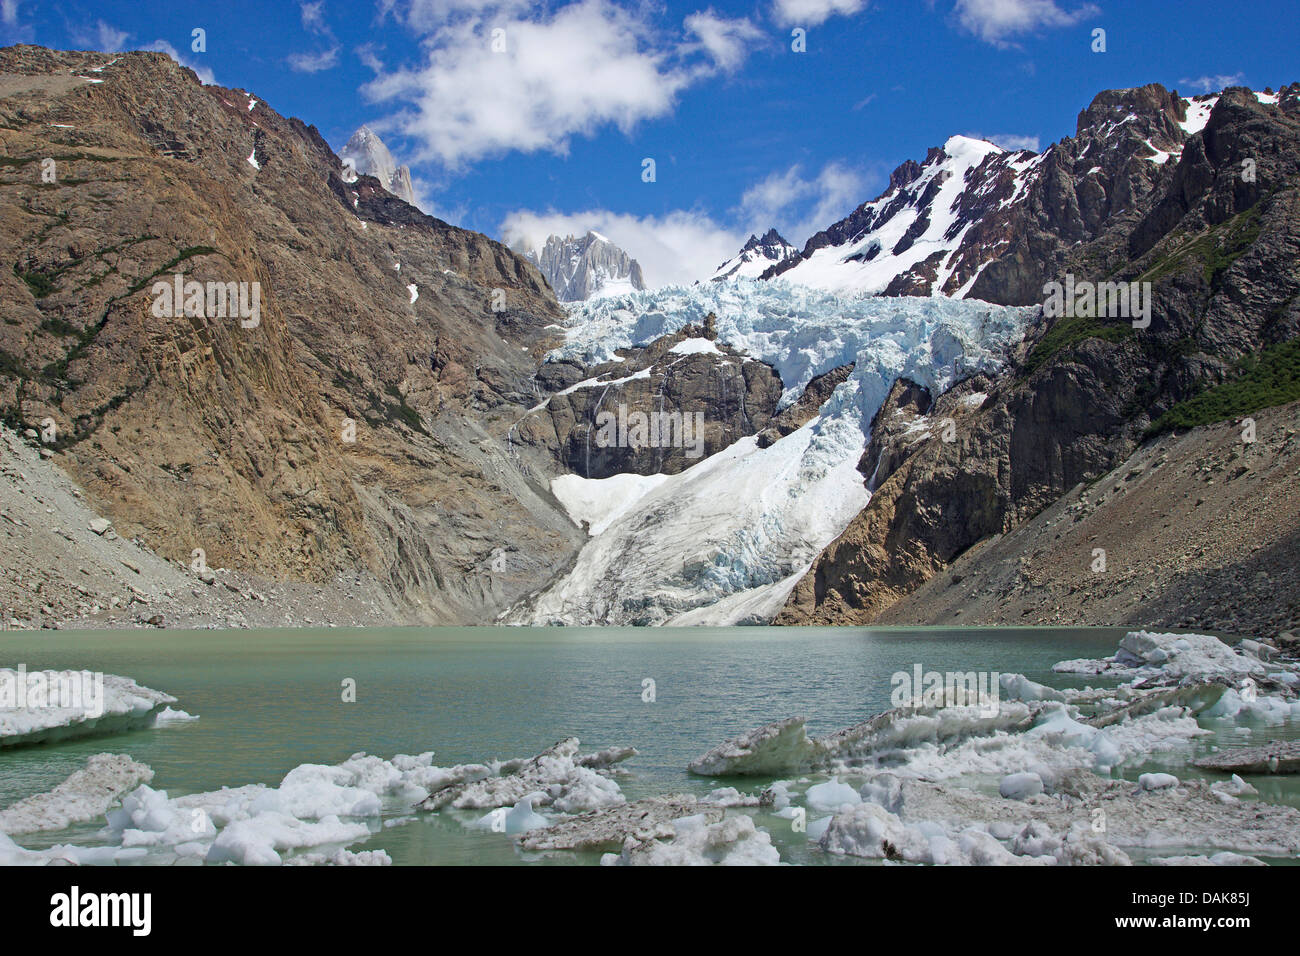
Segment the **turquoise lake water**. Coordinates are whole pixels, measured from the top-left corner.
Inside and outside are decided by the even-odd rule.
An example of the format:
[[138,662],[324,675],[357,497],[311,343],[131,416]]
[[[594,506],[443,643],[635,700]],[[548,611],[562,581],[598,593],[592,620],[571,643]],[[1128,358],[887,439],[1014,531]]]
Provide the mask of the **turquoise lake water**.
[[[194,722],[46,746],[0,751],[0,805],[55,786],[96,752],[124,752],[155,769],[154,787],[175,795],[259,782],[275,785],[286,772],[303,763],[335,763],[360,750],[381,756],[434,750],[438,766],[533,755],[566,735],[580,736],[584,751],[616,745],[639,748],[619,783],[628,798],[682,791],[704,793],[720,784],[685,773],[688,761],[729,737],[779,717],[806,715],[814,735],[841,728],[890,707],[890,675],[918,663],[928,670],[1017,672],[1057,687],[1082,684],[1050,669],[1060,659],[1111,655],[1125,630],[768,628],[680,629],[556,628],[442,628],[438,629],[323,629],[0,633],[0,665],[36,668],[85,668],[123,675],[178,697],[176,706],[200,717]],[[353,850],[383,848],[399,863],[514,863],[523,859],[504,835],[465,828],[451,812],[380,830]],[[34,847],[56,842],[93,842],[98,826],[86,825],[45,840],[27,837],[19,842]],[[830,862],[803,843],[787,843],[773,833],[785,859]],[[593,863],[592,855],[563,854],[547,862]],[[341,682],[356,680],[357,702],[344,703]],[[642,701],[643,680],[655,681],[656,701]]]

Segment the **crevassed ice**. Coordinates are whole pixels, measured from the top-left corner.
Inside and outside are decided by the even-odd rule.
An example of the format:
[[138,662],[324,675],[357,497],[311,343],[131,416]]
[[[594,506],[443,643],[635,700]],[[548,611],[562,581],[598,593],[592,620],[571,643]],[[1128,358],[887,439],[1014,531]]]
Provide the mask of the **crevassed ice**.
[[[802,572],[870,500],[857,467],[872,419],[896,378],[905,377],[939,394],[969,375],[1001,369],[1009,346],[1019,341],[1037,310],[955,299],[849,297],[784,282],[744,280],[657,289],[570,305],[565,343],[549,356],[595,363],[612,359],[616,349],[650,342],[715,313],[719,340],[775,366],[785,385],[780,405],[793,403],[813,377],[853,361],[856,367],[811,422],[765,449],[747,437],[679,474],[637,485],[639,496],[625,504],[584,547],[570,573],[505,620],[533,623],[725,624],[772,616]],[[563,501],[604,501],[617,478],[585,479],[563,476]]]

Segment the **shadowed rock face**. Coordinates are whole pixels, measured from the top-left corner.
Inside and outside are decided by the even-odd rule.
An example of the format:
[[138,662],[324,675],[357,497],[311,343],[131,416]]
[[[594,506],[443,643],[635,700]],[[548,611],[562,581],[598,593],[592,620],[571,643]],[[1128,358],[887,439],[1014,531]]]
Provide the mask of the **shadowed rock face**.
[[[1126,319],[1045,319],[1033,330],[1007,375],[980,388],[988,393],[975,409],[960,402],[975,382],[937,398],[925,436],[914,430],[890,434],[888,417],[909,405],[898,386],[878,417],[884,434],[874,435],[864,471],[880,466],[872,502],[824,552],[794,591],[778,623],[862,623],[871,621],[975,544],[1019,525],[1078,484],[1105,473],[1127,458],[1153,420],[1176,403],[1231,375],[1237,359],[1300,335],[1300,91],[1299,83],[1283,90],[1278,104],[1267,104],[1245,88],[1224,91],[1202,132],[1187,138],[1179,158],[1135,169],[1127,159],[1112,186],[1111,206],[1125,210],[1091,217],[1079,204],[1079,191],[1062,180],[1039,196],[1043,221],[1084,241],[1041,260],[1027,255],[1014,270],[1003,271],[1003,292],[1070,273],[1079,279],[1151,282],[1153,291],[1150,328],[1136,330]],[[1103,117],[1150,98],[1142,134],[1166,132],[1178,105],[1167,103],[1157,87],[1100,96],[1082,116],[1070,163],[1088,162],[1084,148]],[[954,440],[944,442],[938,420],[955,419]],[[1255,160],[1254,181],[1241,177],[1245,159]]]
[[[189,563],[192,549],[204,548],[208,564],[253,570],[272,577],[324,581],[340,571],[367,570],[380,582],[395,619],[480,622],[542,582],[571,554],[582,536],[503,441],[510,426],[536,401],[531,378],[561,312],[538,270],[496,242],[423,215],[365,176],[345,184],[340,163],[313,127],[282,117],[244,91],[203,85],[162,53],[63,53],[25,46],[0,50],[0,414],[13,425],[57,422],[56,462],[75,477],[125,538],[139,537],[162,555]],[[259,283],[261,311],[255,328],[227,316],[157,314],[152,285],[177,273],[201,282]],[[41,180],[44,157],[54,159],[54,181]]]
[[[779,375],[770,365],[745,357],[728,346],[714,343],[712,329],[691,325],[642,347],[618,350],[621,360],[589,368],[573,362],[548,363],[538,372],[538,380],[555,393],[521,423],[513,434],[518,442],[547,449],[563,470],[590,478],[604,478],[618,473],[676,474],[744,437],[760,431],[772,422],[783,388]],[[626,441],[617,441],[620,422],[631,423],[636,413],[645,414],[651,430],[642,444],[629,426],[623,429]],[[692,350],[702,343],[711,343],[711,350]]]

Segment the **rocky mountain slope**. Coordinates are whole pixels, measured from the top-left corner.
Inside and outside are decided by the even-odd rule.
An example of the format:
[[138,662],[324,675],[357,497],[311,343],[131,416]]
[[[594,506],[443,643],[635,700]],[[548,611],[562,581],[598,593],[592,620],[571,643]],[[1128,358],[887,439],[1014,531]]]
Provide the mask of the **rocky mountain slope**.
[[391,194],[414,206],[414,194],[409,168],[403,165],[398,166],[387,146],[380,137],[364,125],[355,131],[339,154],[341,161],[351,162],[357,173],[374,177]]
[[537,267],[550,284],[560,302],[581,301],[599,296],[614,295],[645,289],[645,282],[640,265],[625,252],[601,234],[589,230],[583,237],[551,235],[539,249],[525,250],[525,257]]
[[879,624],[971,625],[976,624],[1043,625],[1076,624],[1184,628],[1231,634],[1274,636],[1300,623],[1300,486],[1300,403],[1257,412],[1255,442],[1242,442],[1243,425],[1230,421],[1164,436],[1141,447],[1106,475],[1076,487],[1027,522],[976,543],[945,569],[876,617]]
[[[1156,86],[1100,95],[1081,119],[1081,135],[1063,147],[1050,175],[1029,208],[1070,210],[1078,242],[1063,246],[1051,217],[1044,217],[1026,249],[1041,241],[1042,258],[999,259],[983,271],[1007,299],[1027,294],[1043,276],[1151,283],[1150,326],[1091,314],[1039,320],[1006,373],[993,381],[918,400],[901,384],[877,416],[877,426],[898,412],[919,422],[900,435],[879,427],[862,465],[876,489],[872,500],[797,586],[778,622],[871,622],[986,538],[1010,532],[1081,483],[1101,477],[1126,459],[1160,415],[1216,384],[1241,379],[1243,359],[1281,363],[1300,331],[1300,84],[1274,95],[1229,88],[1182,124],[1205,123],[1160,161],[1134,154],[1123,162],[1114,194],[1089,192],[1099,175],[1081,165],[1107,158],[1093,155],[1112,126],[1148,127],[1128,117],[1135,108],[1148,103],[1147,120],[1178,128],[1178,100]],[[964,410],[954,404],[970,389],[980,397]],[[1030,572],[1049,573],[1046,559]],[[1168,500],[1165,510],[1191,506]]]
[[[561,311],[536,268],[496,242],[421,214],[367,175],[347,184],[340,161],[312,127],[280,115],[245,91],[206,85],[162,53],[66,53],[21,45],[0,50],[0,391],[0,417],[19,430],[54,422],[53,460],[83,487],[89,505],[159,555],[186,564],[199,548],[211,567],[234,567],[280,580],[324,583],[362,570],[400,619],[481,622],[543,582],[583,536],[506,440],[511,425],[536,401],[532,377]],[[225,316],[216,308],[166,309],[155,284],[177,275],[202,282],[259,284],[260,312],[255,321]]]
[[[909,160],[896,168],[884,193],[810,239],[800,254],[764,271],[764,279],[776,276],[826,289],[895,295],[948,295],[1016,305],[1040,304],[1043,284],[1063,272],[1073,245],[1132,227],[1164,185],[1188,142],[1204,128],[1218,96],[1185,99],[1155,83],[1141,88],[1100,92],[1077,119],[1077,132],[1038,154],[1025,150],[1009,152],[987,142],[957,135],[930,151],[922,163]],[[1277,94],[1260,94],[1261,104],[1277,100]]]

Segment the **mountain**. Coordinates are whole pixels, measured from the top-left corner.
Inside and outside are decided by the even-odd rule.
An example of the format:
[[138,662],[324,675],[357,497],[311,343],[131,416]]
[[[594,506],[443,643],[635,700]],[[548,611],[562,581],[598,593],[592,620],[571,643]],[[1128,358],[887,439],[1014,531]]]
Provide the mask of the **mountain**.
[[[1149,326],[1087,309],[1078,314],[1039,317],[1003,375],[944,394],[901,378],[875,417],[863,466],[873,497],[794,588],[778,623],[854,623],[934,620],[936,604],[965,623],[1004,621],[1010,607],[1023,623],[1153,624],[1276,633],[1297,624],[1294,592],[1281,591],[1300,532],[1300,502],[1290,493],[1261,498],[1294,435],[1295,401],[1300,395],[1300,267],[1300,83],[1275,92],[1234,88],[1189,102],[1157,85],[1100,94],[1080,116],[1078,134],[1045,152],[1023,198],[972,223],[962,250],[993,250],[969,293],[1010,300],[1042,296],[1046,280],[1147,284]],[[1194,440],[1147,452],[1153,437],[1202,425]],[[1009,251],[995,251],[998,228]],[[1268,421],[1278,432],[1257,436]],[[1087,536],[1072,533],[1086,519]]]
[[[58,440],[38,447],[80,486],[87,504],[112,523],[123,545],[136,542],[188,570],[197,549],[208,565],[329,590],[361,583],[388,621],[482,622],[548,580],[582,540],[582,533],[529,475],[529,450],[510,447],[509,427],[536,402],[533,378],[539,359],[559,342],[553,328],[563,313],[537,269],[499,243],[420,213],[367,175],[348,183],[345,168],[314,127],[279,114],[247,91],[206,84],[163,53],[98,54],[18,46],[0,50],[7,93],[0,103],[0,419],[20,432],[52,419]],[[178,273],[187,282],[233,283],[261,303],[256,322],[199,302],[179,311],[160,298]],[[81,584],[74,560],[41,567],[50,595],[60,578],[73,602]],[[121,582],[97,604],[135,600]],[[44,157],[55,158],[53,182],[41,181]]]
[[380,137],[364,125],[355,131],[339,155],[344,162],[351,160],[358,173],[375,177],[383,187],[395,196],[414,206],[415,200],[409,170],[407,166],[397,166],[391,153]]
[[[1273,583],[1298,580],[1286,555],[1300,538],[1300,496],[1273,492],[1262,510],[1252,488],[1282,489],[1298,406],[1264,408],[1300,398],[1300,277],[1292,251],[1300,246],[1300,84],[1276,93],[1236,89],[1190,101],[1156,86],[1101,93],[1080,117],[1077,133],[1040,154],[1013,153],[962,136],[898,172],[887,194],[821,234],[777,282],[699,284],[591,302],[569,312],[564,344],[543,368],[571,368],[519,430],[558,444],[570,473],[552,481],[552,491],[593,534],[569,568],[510,613],[508,620],[532,623],[703,624],[843,624],[987,621],[1045,623],[1216,626],[1269,635],[1296,625],[1295,591],[1273,595]],[[654,448],[598,455],[592,439],[600,411],[650,406],[664,393],[675,412],[708,407],[705,393],[740,394],[725,375],[692,394],[637,357],[712,319],[720,342],[774,368],[784,389],[775,411],[757,404],[752,434],[683,469],[659,468]],[[1150,326],[1135,327],[1130,317],[1044,314],[1044,281],[1150,283]],[[1205,435],[1150,452],[1148,434],[1194,414],[1204,420],[1252,414],[1274,431],[1251,447],[1224,448],[1242,426],[1221,425],[1207,457]],[[1090,571],[1097,547],[1110,555],[1110,576]],[[1244,587],[1252,597],[1223,611],[1222,595]],[[883,238],[877,255],[844,259]],[[975,289],[1020,308],[982,302]],[[865,277],[882,293],[862,298]],[[888,258],[884,278],[869,271]]]
[[525,257],[537,266],[555,291],[557,299],[562,302],[581,301],[601,296],[622,294],[645,289],[645,283],[640,265],[625,252],[601,234],[590,230],[582,237],[551,235],[539,250],[526,250]]
[[[1176,166],[1186,144],[1204,128],[1218,98],[1212,95],[1186,99],[1153,83],[1140,88],[1102,92],[1078,115],[1076,133],[1041,152],[1010,151],[971,137],[954,136],[919,163],[909,160],[896,168],[884,193],[810,238],[798,256],[771,267],[762,274],[833,291],[893,295],[943,295],[1019,305],[1040,303],[1042,284],[1058,273],[1075,243],[1093,241],[1116,225],[1133,221]],[[1259,94],[1261,103],[1277,95]]]
[[[277,623],[310,595],[333,595],[313,622],[359,619],[417,623],[903,623],[1016,613],[1026,623],[1212,626],[1264,634],[1296,626],[1294,554],[1300,537],[1300,495],[1291,494],[1300,375],[1300,85],[1187,100],[1157,85],[1098,93],[1071,136],[1036,155],[960,137],[896,173],[887,193],[812,238],[798,257],[764,268],[791,281],[710,282],[644,291],[637,265],[601,235],[549,240],[534,262],[494,241],[420,213],[368,174],[354,179],[315,129],[243,90],[207,85],[162,53],[97,54],[15,46],[0,51],[0,420],[5,448],[25,447],[0,469],[0,604],[21,621],[100,623],[199,619],[189,609],[197,589],[229,622]],[[1146,324],[1091,312],[1044,314],[1046,281],[1150,285]],[[554,293],[628,291],[561,307]],[[1105,575],[1088,571],[1097,548],[1111,561]],[[220,574],[193,569],[196,551]]]
[[737,255],[721,264],[710,278],[712,282],[732,278],[757,278],[771,267],[799,254],[798,250],[787,242],[775,229],[771,229],[761,237],[752,235]]

